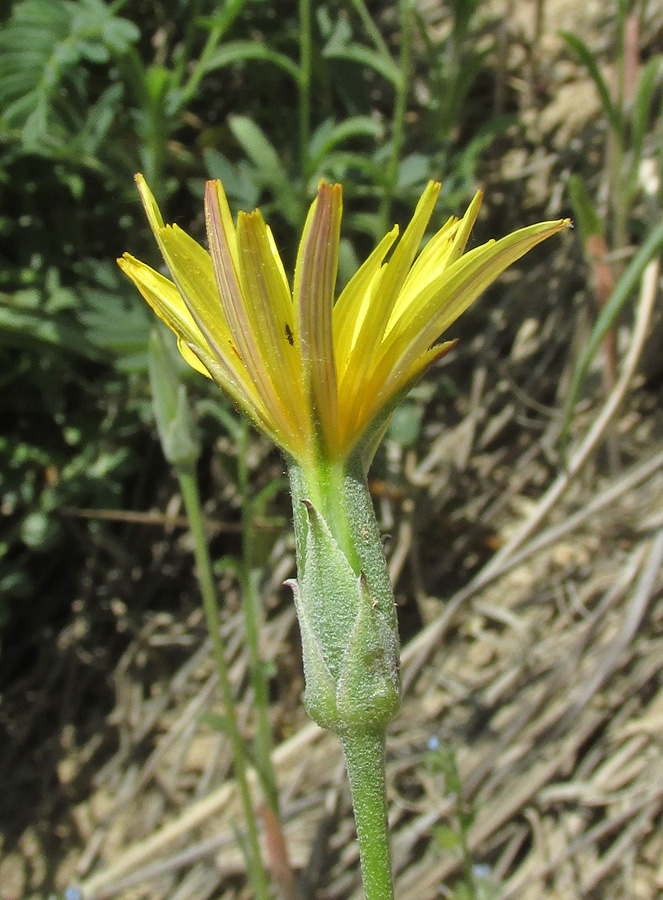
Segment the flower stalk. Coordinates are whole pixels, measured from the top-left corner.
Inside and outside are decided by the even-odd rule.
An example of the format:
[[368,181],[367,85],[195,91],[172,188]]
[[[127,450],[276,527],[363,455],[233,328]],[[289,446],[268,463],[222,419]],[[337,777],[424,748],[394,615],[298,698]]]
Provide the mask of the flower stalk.
[[203,529],[200,499],[197,483],[193,469],[181,467],[176,470],[189,524],[208,633],[211,639],[223,704],[227,733],[231,744],[234,768],[245,818],[247,838],[244,848],[247,855],[247,868],[256,900],[269,900],[268,878],[262,861],[259,844],[259,829],[247,776],[246,751],[240,732],[235,707],[235,701],[225,656],[225,650],[221,636],[221,626],[209,552]]
[[385,729],[359,729],[339,734],[351,791],[361,863],[362,875],[366,900],[393,900],[394,891],[388,821],[385,776]]
[[343,466],[320,466],[308,472],[292,460],[289,465],[295,527],[298,579],[289,583],[293,589],[301,633],[306,684],[305,701],[308,712],[318,724],[335,732],[341,742],[352,794],[366,900],[392,900],[393,890],[385,782],[385,744],[387,725],[400,707],[399,645],[395,603],[377,525],[361,459],[354,455]]
[[218,602],[209,551],[204,531],[200,496],[195,470],[199,449],[189,409],[185,386],[181,385],[169,359],[169,352],[160,334],[155,329],[150,339],[149,368],[156,422],[164,454],[173,467],[179,483],[187,517],[208,633],[211,641],[225,716],[226,729],[231,745],[234,766],[246,823],[247,839],[244,845],[247,858],[247,867],[256,900],[269,900],[269,886],[260,851],[258,822],[247,778],[246,751],[240,731],[222,637]]
[[250,490],[250,473],[247,461],[249,428],[246,422],[239,425],[237,462],[238,470],[238,485],[242,506],[242,542],[241,561],[238,572],[243,602],[246,639],[249,661],[250,677],[254,692],[257,719],[254,752],[263,790],[270,808],[274,815],[274,823],[281,830],[278,788],[272,758],[273,743],[268,711],[269,703],[269,683],[265,663],[260,653],[259,632],[263,617],[258,587],[258,574],[253,562],[254,546],[256,537],[254,500]]

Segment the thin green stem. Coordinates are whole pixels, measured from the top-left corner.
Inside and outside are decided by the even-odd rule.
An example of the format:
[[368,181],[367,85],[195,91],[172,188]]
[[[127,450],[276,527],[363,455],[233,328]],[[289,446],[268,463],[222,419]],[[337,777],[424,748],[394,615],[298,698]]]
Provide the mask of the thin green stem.
[[185,108],[194,96],[202,79],[209,69],[212,56],[223,36],[241,12],[247,0],[230,0],[219,15],[219,19],[210,31],[202,51],[180,93],[177,110]]
[[362,875],[366,900],[393,900],[394,894],[388,824],[385,778],[385,734],[384,730],[358,729],[340,735],[352,796],[361,863]]
[[404,140],[405,122],[409,81],[412,29],[412,0],[401,0],[400,7],[401,12],[400,33],[400,58],[399,62],[400,76],[396,92],[392,129],[391,151],[388,163],[384,189],[379,218],[380,224],[379,233],[383,234],[389,229],[392,203],[398,178],[398,173],[401,153]]
[[310,97],[312,62],[312,41],[310,0],[299,0],[300,71],[299,76],[299,132],[301,177],[303,193],[305,194],[308,169],[311,120]]
[[367,34],[371,39],[375,47],[382,56],[391,63],[392,57],[388,46],[375,23],[371,14],[363,0],[351,0],[352,5],[357,13]]
[[[477,880],[475,875],[473,861],[468,842],[467,825],[462,819],[462,813],[459,814],[459,837],[462,859],[463,879],[471,900],[476,900],[477,896]],[[464,802],[459,796],[458,803]]]
[[130,85],[141,114],[140,125],[140,145],[144,148],[140,159],[132,158],[128,164],[134,168],[138,164],[153,188],[158,203],[165,202],[163,174],[164,163],[167,151],[168,125],[165,115],[163,92],[156,94],[153,86],[149,81],[154,70],[145,66],[135,47],[131,46],[125,53],[119,54],[114,58],[121,72],[125,84]]
[[178,49],[176,64],[173,68],[172,73],[174,85],[183,85],[188,69],[191,64],[192,51],[199,27],[199,23],[198,19],[201,14],[201,4],[202,0],[191,0],[186,21],[183,38],[180,43]]
[[247,423],[242,423],[242,433],[238,448],[238,482],[242,506],[242,557],[240,576],[245,622],[246,639],[249,656],[250,676],[254,692],[257,723],[255,746],[255,755],[262,786],[272,811],[279,816],[279,802],[277,782],[272,760],[273,743],[271,726],[268,715],[269,699],[269,685],[259,646],[259,634],[261,622],[261,605],[253,574],[253,555],[252,550],[255,541],[254,512],[250,488],[250,475],[247,459],[249,429]]
[[225,711],[228,734],[231,742],[235,771],[245,815],[248,841],[248,870],[256,900],[269,900],[268,880],[262,862],[258,840],[258,827],[247,778],[245,753],[236,715],[233,693],[225,657],[225,652],[220,630],[220,619],[210,557],[204,532],[199,492],[193,468],[178,467],[177,472],[193,541],[197,572],[209,634],[211,639]]

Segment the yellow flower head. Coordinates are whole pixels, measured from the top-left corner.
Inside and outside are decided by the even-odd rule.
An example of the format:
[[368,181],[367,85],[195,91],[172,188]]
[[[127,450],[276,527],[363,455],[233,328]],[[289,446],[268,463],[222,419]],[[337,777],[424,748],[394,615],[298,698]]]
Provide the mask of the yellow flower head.
[[462,219],[450,218],[417,256],[417,252],[434,207],[441,185],[430,182],[402,236],[396,226],[380,242],[335,301],[342,200],[341,186],[321,183],[303,229],[292,290],[272,235],[259,211],[240,213],[235,225],[220,181],[209,181],[206,186],[205,207],[209,252],[176,225],[165,225],[157,205],[142,176],[135,177],[150,224],[173,281],[126,253],[118,262],[160,318],[175,332],[184,360],[224,388],[259,427],[302,465],[319,458],[341,461],[363,440],[371,444],[363,452],[368,458],[397,400],[453,342],[437,343],[440,336],[501,272],[541,241],[568,226],[568,219],[537,224],[464,252],[482,201],[478,192]]

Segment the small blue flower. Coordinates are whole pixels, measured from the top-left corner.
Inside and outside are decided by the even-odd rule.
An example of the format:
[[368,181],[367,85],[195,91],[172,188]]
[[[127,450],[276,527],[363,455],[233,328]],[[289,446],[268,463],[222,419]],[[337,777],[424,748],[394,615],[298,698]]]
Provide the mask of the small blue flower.
[[429,751],[435,751],[439,749],[440,745],[439,739],[435,734],[429,738],[427,746]]

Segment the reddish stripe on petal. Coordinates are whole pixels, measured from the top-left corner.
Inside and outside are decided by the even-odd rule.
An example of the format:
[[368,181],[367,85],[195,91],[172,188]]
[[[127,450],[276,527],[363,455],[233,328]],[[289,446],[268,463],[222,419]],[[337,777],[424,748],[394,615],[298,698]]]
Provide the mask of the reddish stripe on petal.
[[319,425],[328,448],[334,451],[338,441],[338,396],[332,325],[332,314],[337,273],[342,202],[341,185],[328,185],[323,182],[319,187],[317,199],[300,248],[296,294],[296,300],[299,316],[299,333],[304,371],[308,386],[313,415]]
[[206,183],[205,198],[206,224],[214,272],[220,299],[234,342],[259,395],[272,419],[274,432],[281,435],[280,444],[292,444],[291,424],[271,381],[254,334],[252,324],[246,308],[246,303],[225,229],[216,183],[211,181]]

